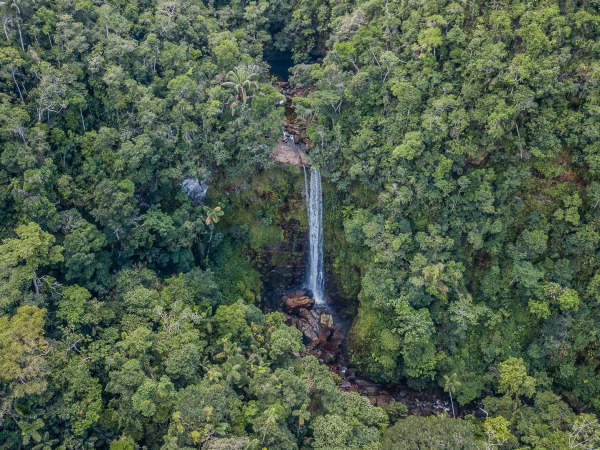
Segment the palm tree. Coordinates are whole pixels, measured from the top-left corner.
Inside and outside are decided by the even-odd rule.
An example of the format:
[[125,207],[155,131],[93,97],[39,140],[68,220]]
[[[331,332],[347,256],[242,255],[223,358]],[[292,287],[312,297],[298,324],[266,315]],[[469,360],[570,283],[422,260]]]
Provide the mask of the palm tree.
[[213,236],[214,230],[214,225],[219,222],[219,218],[225,214],[220,206],[213,208],[208,207],[204,205],[204,210],[207,215],[205,220],[205,224],[210,228],[210,233],[209,242],[207,247],[206,258],[208,261],[208,256]]
[[457,378],[457,373],[453,373],[451,376],[444,375],[445,384],[444,389],[445,392],[448,392],[450,397],[453,416],[455,419],[455,410],[454,410],[452,394],[459,386],[460,388],[461,382]]
[[237,385],[240,383],[244,374],[244,368],[243,366],[244,358],[240,356],[238,357],[232,357],[228,358],[226,362],[221,365],[222,369],[224,373],[224,377],[227,383]]
[[163,439],[166,443],[159,449],[162,450],[177,450],[180,448],[178,444],[178,439],[179,438],[175,437],[164,436]]
[[222,350],[214,355],[214,359],[221,362],[227,360],[227,358],[242,354],[242,349],[234,343],[231,342],[231,333],[227,333],[224,337],[220,339],[216,346],[215,351],[222,346]]
[[310,417],[310,412],[306,409],[308,408],[308,404],[304,403],[300,408],[293,411],[291,415],[298,417],[298,424],[297,435],[298,437],[301,430],[301,429],[309,419]]
[[236,100],[241,100],[244,105],[246,104],[248,97],[248,91],[252,88],[258,88],[258,74],[249,72],[246,68],[238,67],[233,70],[228,72],[227,77],[227,81],[220,84],[224,87],[231,88],[235,91],[235,96]]
[[213,328],[212,324],[213,322],[212,311],[212,307],[208,307],[203,313],[196,314],[193,319],[195,324],[202,324],[205,330],[208,334],[212,334]]
[[259,375],[270,372],[268,364],[266,363],[268,351],[264,348],[253,344],[250,347],[250,354],[247,361],[249,365],[249,373],[254,376]]

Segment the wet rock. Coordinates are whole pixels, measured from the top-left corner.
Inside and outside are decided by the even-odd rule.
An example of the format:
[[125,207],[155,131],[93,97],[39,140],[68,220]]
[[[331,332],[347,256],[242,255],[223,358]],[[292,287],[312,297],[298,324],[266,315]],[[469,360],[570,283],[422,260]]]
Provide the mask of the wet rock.
[[321,314],[320,319],[320,323],[322,327],[328,329],[332,329],[334,324],[332,315],[328,314]]
[[319,359],[322,359],[325,364],[330,364],[334,363],[337,359],[337,354],[332,352],[321,350],[320,350],[318,355]]
[[355,382],[356,385],[361,388],[365,388],[373,384],[369,381],[364,379],[357,379]]
[[319,341],[317,340],[312,340],[311,342],[306,345],[306,350],[309,352],[313,351],[319,344]]
[[289,292],[284,293],[284,298],[293,298],[300,297],[309,296],[309,294],[307,290],[303,289],[298,289],[300,290],[287,291]]
[[356,370],[353,368],[348,368],[345,373],[345,376],[347,380],[352,381],[356,379]]
[[321,327],[319,331],[319,340],[323,347],[324,346],[328,344],[332,334],[332,330],[331,330],[327,328]]
[[298,312],[302,320],[308,324],[315,334],[317,336],[318,336],[319,330],[319,326],[317,321],[312,314],[308,310],[304,309],[300,309]]
[[348,389],[352,387],[352,383],[350,381],[346,380],[340,384],[340,388],[344,389]]
[[341,351],[342,347],[340,338],[335,336],[331,337],[330,338],[326,345],[329,346],[334,347]]
[[319,341],[322,349],[332,352],[339,353],[340,350],[338,344],[337,346],[334,342],[328,341],[323,341],[322,337],[322,333],[320,331],[319,337]]
[[315,308],[315,311],[319,316],[325,313],[326,313],[326,308],[323,306],[319,306]]
[[314,341],[316,346],[318,342],[319,338],[312,326],[306,321],[304,320],[299,319],[296,326],[297,326],[304,335],[305,336],[312,341]]

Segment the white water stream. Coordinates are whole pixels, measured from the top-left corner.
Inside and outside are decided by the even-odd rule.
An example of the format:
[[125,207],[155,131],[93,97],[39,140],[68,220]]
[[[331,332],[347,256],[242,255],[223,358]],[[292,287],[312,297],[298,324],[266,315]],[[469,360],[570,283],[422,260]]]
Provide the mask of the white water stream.
[[320,170],[311,166],[310,173],[310,187],[308,187],[308,182],[305,168],[305,189],[307,198],[307,202],[309,225],[309,250],[308,263],[306,273],[306,287],[310,290],[317,305],[326,305],[326,300],[324,282],[324,255],[323,251],[322,208],[322,200],[321,177]]

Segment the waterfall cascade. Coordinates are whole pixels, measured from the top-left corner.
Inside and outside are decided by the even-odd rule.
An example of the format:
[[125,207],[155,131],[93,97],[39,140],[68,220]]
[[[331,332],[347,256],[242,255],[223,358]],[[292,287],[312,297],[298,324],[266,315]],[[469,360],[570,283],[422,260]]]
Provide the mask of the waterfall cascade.
[[326,301],[324,282],[324,264],[323,241],[322,218],[322,200],[321,177],[320,170],[311,166],[310,173],[310,189],[308,185],[305,168],[305,189],[307,196],[307,202],[309,225],[309,253],[306,274],[306,283],[307,287],[311,292],[316,304],[325,305]]

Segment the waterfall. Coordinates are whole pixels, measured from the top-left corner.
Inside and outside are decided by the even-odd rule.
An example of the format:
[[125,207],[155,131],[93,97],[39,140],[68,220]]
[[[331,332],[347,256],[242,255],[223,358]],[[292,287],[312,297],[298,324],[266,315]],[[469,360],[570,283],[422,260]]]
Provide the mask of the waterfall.
[[326,301],[324,283],[324,265],[323,242],[322,217],[322,202],[321,175],[319,169],[311,167],[310,174],[310,190],[308,187],[305,168],[305,190],[307,194],[307,202],[309,225],[309,250],[308,263],[306,273],[306,280],[307,288],[311,291],[316,304],[325,305]]

